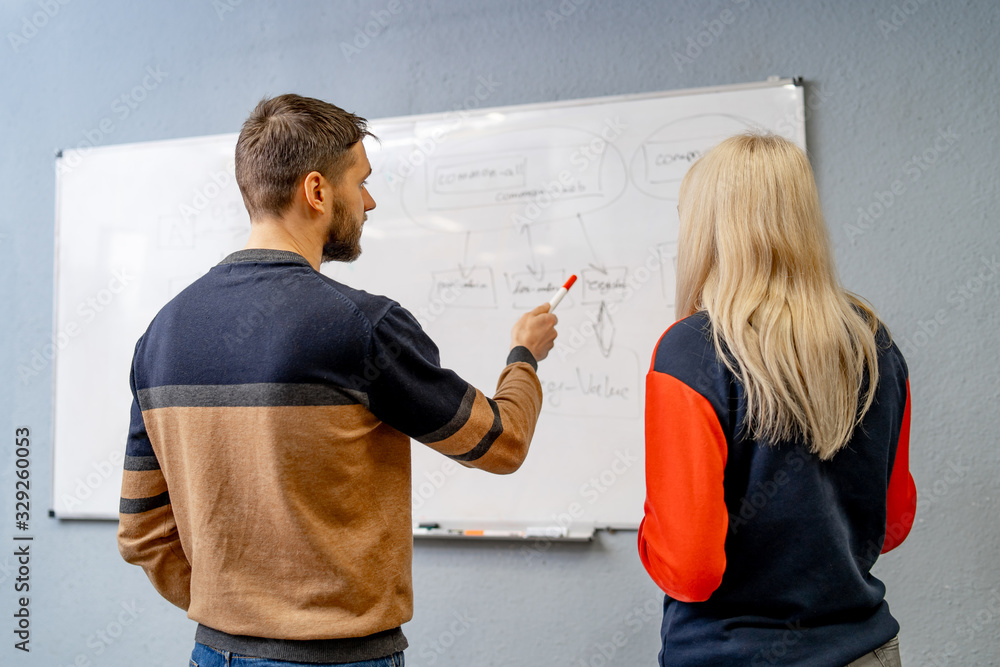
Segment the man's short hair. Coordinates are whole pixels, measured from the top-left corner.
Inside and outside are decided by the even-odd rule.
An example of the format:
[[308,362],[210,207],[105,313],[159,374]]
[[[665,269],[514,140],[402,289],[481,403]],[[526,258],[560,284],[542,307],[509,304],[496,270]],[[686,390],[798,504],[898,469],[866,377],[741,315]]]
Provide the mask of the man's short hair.
[[292,94],[286,94],[272,98],[263,98],[244,123],[237,142],[235,154],[235,176],[251,219],[281,216],[291,205],[296,187],[301,179],[312,171],[317,171],[335,185],[353,162],[351,147],[366,136],[371,136],[365,119],[324,101]]

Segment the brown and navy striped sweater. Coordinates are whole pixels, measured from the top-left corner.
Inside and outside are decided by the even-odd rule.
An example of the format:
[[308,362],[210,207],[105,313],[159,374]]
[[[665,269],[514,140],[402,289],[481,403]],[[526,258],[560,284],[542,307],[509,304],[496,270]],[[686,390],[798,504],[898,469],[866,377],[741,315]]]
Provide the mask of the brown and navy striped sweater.
[[133,402],[125,459],[118,542],[124,560],[142,566],[157,591],[199,623],[198,640],[216,648],[285,660],[344,661],[382,657],[407,646],[399,626],[412,617],[410,437],[466,465],[497,473],[512,473],[524,460],[541,407],[542,393],[531,354],[524,347],[512,350],[492,399],[440,365],[438,351],[411,314],[390,299],[346,287],[314,270],[302,256],[282,250],[243,250],[231,255],[161,309],[137,344],[131,371]]

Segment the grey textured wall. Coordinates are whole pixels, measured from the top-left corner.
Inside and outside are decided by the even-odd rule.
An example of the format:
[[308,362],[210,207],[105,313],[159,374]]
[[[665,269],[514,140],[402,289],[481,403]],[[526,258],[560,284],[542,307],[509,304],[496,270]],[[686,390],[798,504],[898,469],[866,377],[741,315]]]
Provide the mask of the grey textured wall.
[[[0,620],[0,663],[23,665],[182,665],[190,650],[194,623],[157,597],[141,572],[119,560],[113,523],[58,522],[44,517],[50,494],[51,368],[21,380],[16,370],[51,341],[54,176],[53,151],[91,141],[100,145],[234,132],[260,95],[292,91],[324,98],[370,118],[459,109],[482,75],[499,81],[491,106],[764,80],[770,74],[803,76],[807,81],[808,139],[844,282],[874,303],[903,344],[910,367],[913,398],[912,467],[920,495],[919,517],[908,542],[876,565],[902,629],[904,662],[911,665],[1000,665],[1000,566],[997,379],[998,283],[997,184],[1000,3],[995,0],[803,1],[518,0],[279,2],[188,0],[156,3],[119,0],[7,0],[0,5],[0,275],[3,284],[0,480]],[[658,594],[638,563],[634,533],[602,534],[595,544],[526,552],[519,546],[418,544],[415,553],[416,618],[404,628],[411,642],[408,665],[652,665],[658,649]],[[32,428],[32,472],[31,654],[14,651],[14,427]],[[350,54],[341,47],[380,15],[386,25]]]

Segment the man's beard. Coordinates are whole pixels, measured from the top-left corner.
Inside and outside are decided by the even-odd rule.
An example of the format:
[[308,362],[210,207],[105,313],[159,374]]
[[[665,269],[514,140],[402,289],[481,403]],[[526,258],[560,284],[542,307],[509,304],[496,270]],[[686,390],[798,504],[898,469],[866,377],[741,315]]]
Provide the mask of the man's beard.
[[[362,225],[356,225],[349,209],[340,202],[335,200],[332,207],[330,225],[330,233],[327,243],[323,246],[322,262],[333,261],[352,262],[360,256],[361,252],[360,240],[362,232]],[[364,219],[368,218],[366,213]]]

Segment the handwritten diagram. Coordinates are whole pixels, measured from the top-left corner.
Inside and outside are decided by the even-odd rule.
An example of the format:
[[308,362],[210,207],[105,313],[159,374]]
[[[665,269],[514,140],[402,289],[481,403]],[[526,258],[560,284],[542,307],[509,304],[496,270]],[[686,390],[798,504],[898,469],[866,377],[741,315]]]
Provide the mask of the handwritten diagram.
[[[571,273],[579,276],[579,283],[559,309],[563,334],[554,352],[562,360],[543,364],[540,371],[548,390],[544,411],[585,420],[612,416],[638,418],[643,395],[639,358],[648,355],[660,333],[673,320],[678,224],[675,202],[681,179],[693,163],[723,138],[767,123],[731,113],[687,113],[682,109],[664,113],[665,101],[648,101],[649,114],[640,112],[641,103],[572,108],[563,112],[485,113],[460,124],[434,125],[432,120],[372,127],[383,141],[369,145],[374,172],[370,189],[378,204],[369,228],[387,225],[386,236],[364,252],[378,255],[380,264],[406,271],[408,285],[427,285],[400,300],[412,307],[427,328],[446,337],[475,328],[509,329],[518,314],[548,300]],[[372,288],[399,295],[400,284],[366,271],[359,261],[357,278]]]

